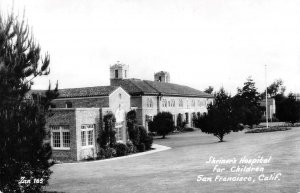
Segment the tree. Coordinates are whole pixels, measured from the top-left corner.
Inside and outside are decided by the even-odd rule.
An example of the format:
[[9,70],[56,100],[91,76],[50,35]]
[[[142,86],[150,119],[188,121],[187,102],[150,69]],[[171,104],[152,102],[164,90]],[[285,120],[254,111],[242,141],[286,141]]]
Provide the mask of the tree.
[[[43,186],[47,184],[51,173],[49,160],[52,152],[50,144],[45,140],[48,133],[45,128],[45,124],[46,116],[50,115],[48,109],[51,100],[57,97],[57,84],[55,90],[51,90],[50,87],[41,100],[30,100],[30,91],[36,77],[49,74],[50,57],[47,53],[43,58],[40,53],[41,49],[35,42],[27,24],[24,23],[24,18],[21,23],[11,14],[5,21],[0,14],[0,180],[0,191],[7,192],[41,192]],[[22,176],[27,180],[31,180],[31,183],[25,184],[18,184]],[[33,183],[33,179],[38,179],[40,183]]]
[[212,134],[218,138],[219,138],[220,142],[223,142],[223,139],[226,134],[228,134],[233,131],[235,132],[241,130],[242,128],[243,127],[239,127],[238,123],[234,118],[232,110],[232,100],[231,96],[228,95],[222,87],[219,92],[216,93],[215,100],[214,104],[210,104],[208,107],[208,112],[203,114],[196,118],[195,119],[195,126],[201,129],[201,131],[205,133]]
[[180,130],[181,129],[184,127],[185,123],[183,120],[183,115],[180,113],[179,113],[176,120],[177,124],[177,126]]
[[214,90],[214,87],[210,86],[204,90],[205,93],[212,94]]
[[136,111],[134,110],[132,110],[128,112],[126,116],[127,124],[127,126],[129,138],[136,147],[140,142],[140,134],[137,124],[136,115]]
[[252,78],[248,77],[242,89],[238,88],[238,92],[234,97],[233,102],[233,106],[234,118],[245,125],[250,125],[252,128],[254,124],[258,124],[260,122],[262,114],[262,108],[259,103],[261,99],[254,82]]
[[299,121],[300,117],[300,102],[295,100],[297,99],[296,98],[294,94],[291,93],[287,96],[289,97],[284,97],[278,105],[277,114],[277,118],[281,121],[289,122],[293,124]]
[[174,123],[172,114],[168,112],[160,112],[155,116],[154,117],[153,122],[153,126],[158,135],[162,135],[163,140],[164,139],[166,135],[173,131],[174,129]]
[[[127,126],[129,138],[132,142],[135,147],[140,151],[150,150],[153,142],[153,138],[152,137],[148,135],[147,130],[143,127],[145,126],[139,125],[137,124],[136,115],[136,111],[134,110],[132,110],[127,113],[126,118],[127,122]],[[153,122],[151,121],[149,121],[149,129],[152,129]]]
[[104,128],[100,130],[98,139],[97,140],[100,145],[101,148],[105,149],[109,147],[113,147],[115,145],[116,141],[115,133],[116,135],[115,128],[115,124],[116,120],[113,114],[112,113],[108,113],[103,117],[104,127]]
[[[267,87],[267,94],[272,97],[276,97],[274,96],[281,94],[279,95],[283,95],[286,89],[285,85],[284,87],[283,85],[283,81],[280,79],[278,79],[274,81],[271,85]],[[265,95],[265,92],[264,93]]]

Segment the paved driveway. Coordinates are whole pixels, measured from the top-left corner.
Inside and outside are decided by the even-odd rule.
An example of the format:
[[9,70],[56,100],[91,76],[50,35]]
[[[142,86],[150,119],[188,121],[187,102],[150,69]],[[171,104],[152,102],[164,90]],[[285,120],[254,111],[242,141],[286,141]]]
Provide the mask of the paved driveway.
[[[74,164],[56,165],[52,167],[53,172],[47,191],[72,192],[138,192],[153,192],[157,193],[162,192],[238,192],[300,192],[300,128],[293,128],[292,130],[281,132],[276,132],[256,134],[232,133],[225,137],[225,143],[218,143],[216,137],[204,134],[199,131],[168,136],[168,139],[156,139],[154,143],[172,147],[172,149],[143,156],[105,162],[94,162]],[[250,164],[212,164],[204,163],[211,157],[215,157],[215,159],[231,159],[236,158],[238,162],[244,156],[249,159],[253,159],[262,157],[267,158],[271,157],[270,163],[258,164],[252,164],[253,167],[263,168],[264,172],[231,172],[229,168],[238,166],[243,167],[251,166]],[[230,181],[224,182],[215,180],[217,175],[224,177],[251,177],[253,181],[249,182]],[[212,179],[211,182],[196,181],[199,174]],[[219,168],[226,168],[222,173],[212,172],[215,165]],[[274,175],[280,174],[278,179],[269,180],[271,175],[276,176]],[[261,182],[258,178],[266,180],[261,175],[269,179]]]

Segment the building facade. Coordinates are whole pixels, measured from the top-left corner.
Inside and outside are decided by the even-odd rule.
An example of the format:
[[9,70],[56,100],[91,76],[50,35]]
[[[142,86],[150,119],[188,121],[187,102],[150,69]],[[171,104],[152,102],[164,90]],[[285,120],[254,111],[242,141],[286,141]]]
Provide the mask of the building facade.
[[[120,86],[131,95],[131,106],[136,109],[138,122],[148,130],[148,122],[159,112],[163,112],[163,111],[172,113],[175,124],[178,117],[181,114],[188,126],[193,126],[193,116],[198,113],[202,113],[207,112],[207,105],[213,102],[213,95],[185,86],[170,83],[170,73],[163,71],[161,71],[154,74],[154,81],[136,79],[127,77],[115,76],[129,71],[129,66],[124,64],[116,64],[111,66],[110,67],[110,80],[111,86]],[[118,74],[114,73],[118,70]]]
[[136,110],[138,123],[144,126],[148,130],[148,122],[159,112],[168,112],[172,113],[175,124],[180,113],[187,125],[193,126],[192,119],[195,114],[207,112],[207,105],[213,102],[213,96],[198,90],[186,86],[170,83],[170,73],[162,71],[154,74],[154,81],[135,79],[129,78],[129,66],[120,63],[110,66],[110,85],[93,87],[63,89],[59,89],[59,97],[52,101],[53,105],[51,107],[52,113],[47,119],[46,128],[49,129],[51,135],[49,139],[53,150],[53,158],[60,160],[69,160],[76,161],[92,157],[96,157],[100,147],[97,142],[99,132],[103,127],[103,117],[109,113],[114,113],[116,120],[116,139],[126,143],[128,136],[126,125],[126,113],[133,109]]
[[120,87],[107,86],[103,87],[95,87],[67,89],[59,89],[59,97],[53,101],[53,105],[51,109],[52,113],[47,119],[46,126],[49,130],[51,134],[49,139],[52,147],[53,159],[77,161],[91,157],[96,157],[99,149],[100,148],[97,142],[99,131],[103,126],[103,117],[109,113],[113,113],[116,118],[116,139],[122,141],[127,141],[126,119],[125,117],[127,112],[130,111],[130,95]]
[[275,99],[271,98],[268,98],[267,101],[267,109],[266,106],[266,99],[264,99],[259,102],[261,107],[263,107],[263,112],[262,119],[265,120],[266,120],[266,115],[268,116],[268,120],[272,121],[276,114],[276,108]]

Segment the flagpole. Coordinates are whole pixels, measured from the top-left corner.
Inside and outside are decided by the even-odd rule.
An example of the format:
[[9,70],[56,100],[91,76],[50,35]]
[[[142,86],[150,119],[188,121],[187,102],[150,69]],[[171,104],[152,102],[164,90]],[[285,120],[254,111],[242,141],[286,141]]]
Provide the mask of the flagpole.
[[268,112],[267,103],[268,105],[267,99],[268,101],[267,94],[267,66],[265,63],[265,82],[266,92],[265,90],[266,94],[265,92],[266,96],[266,100],[265,98],[266,102],[265,101],[266,105],[266,117],[265,115],[266,119],[266,125],[268,129]]

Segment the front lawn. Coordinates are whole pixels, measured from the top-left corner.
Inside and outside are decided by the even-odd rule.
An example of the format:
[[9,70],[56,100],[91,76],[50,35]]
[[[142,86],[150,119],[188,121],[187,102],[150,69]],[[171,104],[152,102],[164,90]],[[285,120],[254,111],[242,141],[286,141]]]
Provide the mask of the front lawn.
[[[55,165],[51,168],[53,172],[46,191],[71,192],[115,192],[119,193],[130,192],[153,192],[157,193],[164,192],[180,193],[185,192],[195,193],[224,192],[252,192],[256,193],[267,192],[300,192],[299,180],[300,174],[300,153],[299,149],[300,133],[300,128],[297,127],[283,132],[276,132],[262,133],[254,135],[246,135],[244,132],[232,133],[224,137],[225,143],[218,143],[218,139],[211,135],[204,134],[200,131],[184,133],[177,135],[171,135],[166,139],[155,139],[154,143],[172,147],[172,149],[142,156],[104,162],[93,162]],[[236,165],[224,165],[225,170],[219,173],[213,170],[215,165],[224,166],[219,164],[211,164],[205,163],[212,157],[219,159],[240,159],[245,156],[250,159],[254,159],[262,157],[271,159],[269,163],[253,165],[265,168],[263,172],[243,172],[233,173],[229,168]],[[255,182],[249,182],[197,181],[199,175],[215,178],[218,175],[225,177],[240,176],[249,176],[257,179]],[[267,177],[277,173],[281,173],[280,180],[263,180],[259,181],[257,176],[264,175]]]

